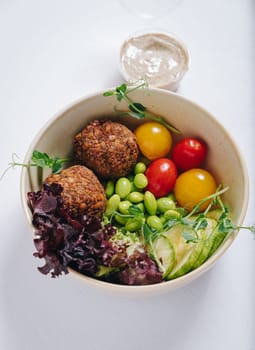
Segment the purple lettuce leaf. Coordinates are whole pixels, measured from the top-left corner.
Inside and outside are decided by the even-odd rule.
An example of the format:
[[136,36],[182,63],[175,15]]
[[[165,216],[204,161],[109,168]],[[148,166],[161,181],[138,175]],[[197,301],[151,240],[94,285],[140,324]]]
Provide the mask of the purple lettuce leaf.
[[105,225],[97,218],[84,215],[75,217],[71,211],[64,209],[62,197],[61,198],[62,187],[56,184],[45,184],[41,190],[37,192],[29,192],[28,197],[33,216],[32,221],[35,231],[35,235],[34,242],[36,250],[34,256],[45,260],[44,266],[37,268],[41,273],[46,274],[50,273],[53,278],[68,273],[68,267],[88,276],[96,277],[101,266],[109,268],[107,274],[99,277],[103,280],[116,283],[132,285],[137,285],[157,283],[162,281],[162,275],[157,266],[154,260],[149,257],[145,250],[141,251],[135,249],[131,255],[127,255],[127,244],[125,240],[113,241],[110,239],[116,234],[117,228],[109,224]]

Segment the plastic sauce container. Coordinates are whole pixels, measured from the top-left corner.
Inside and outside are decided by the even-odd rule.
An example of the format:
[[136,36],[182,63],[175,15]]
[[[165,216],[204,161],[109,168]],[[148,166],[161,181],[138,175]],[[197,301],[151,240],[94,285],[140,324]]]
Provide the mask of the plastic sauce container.
[[174,36],[164,32],[154,31],[152,32],[136,33],[125,40],[120,49],[120,66],[121,72],[125,80],[132,83],[142,79],[146,80],[151,87],[158,87],[176,91],[183,77],[189,68],[189,54],[184,44]]

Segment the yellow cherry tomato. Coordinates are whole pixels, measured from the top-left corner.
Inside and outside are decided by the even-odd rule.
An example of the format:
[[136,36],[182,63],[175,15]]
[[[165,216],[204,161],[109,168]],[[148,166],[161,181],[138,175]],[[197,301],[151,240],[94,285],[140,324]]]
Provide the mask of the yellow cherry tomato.
[[[184,172],[178,176],[174,188],[174,193],[177,201],[179,205],[185,208],[190,211],[203,199],[208,196],[216,192],[216,182],[213,176],[207,171],[203,169],[195,168]],[[200,212],[201,211],[205,210],[208,205],[209,205],[210,201],[206,201],[200,208]]]
[[164,126],[159,123],[155,122],[146,122],[138,127],[134,132],[136,136],[138,145],[142,154],[151,161],[155,159],[160,158],[167,156],[170,151],[172,144],[172,136],[169,130]]

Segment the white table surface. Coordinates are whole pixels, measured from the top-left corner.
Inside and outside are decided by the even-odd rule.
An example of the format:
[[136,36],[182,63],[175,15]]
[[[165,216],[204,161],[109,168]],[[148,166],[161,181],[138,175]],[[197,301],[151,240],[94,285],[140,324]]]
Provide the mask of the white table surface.
[[[255,206],[254,195],[255,170],[254,149],[255,101],[254,97],[255,55],[255,8],[253,0],[183,0],[176,9],[159,18],[144,20],[127,11],[117,0],[102,1],[68,0],[0,0],[0,67],[1,171],[5,168],[14,152],[23,158],[33,137],[50,117],[67,104],[84,95],[119,84],[122,80],[118,70],[118,54],[121,43],[130,33],[145,28],[161,28],[175,33],[187,44],[191,57],[190,70],[183,81],[179,93],[197,102],[214,114],[229,131],[239,146],[247,163],[250,177],[250,201],[245,223],[250,224],[255,223],[254,210]],[[8,172],[0,184],[1,219],[0,272],[0,350],[86,349],[91,350],[169,349],[182,350],[255,350],[255,241],[250,233],[242,231],[227,252],[209,272],[191,284],[177,291],[156,297],[132,298],[113,296],[94,289],[69,275],[56,279],[41,275],[36,268],[40,262],[32,256],[34,249],[31,237],[20,203],[19,188],[20,168]]]

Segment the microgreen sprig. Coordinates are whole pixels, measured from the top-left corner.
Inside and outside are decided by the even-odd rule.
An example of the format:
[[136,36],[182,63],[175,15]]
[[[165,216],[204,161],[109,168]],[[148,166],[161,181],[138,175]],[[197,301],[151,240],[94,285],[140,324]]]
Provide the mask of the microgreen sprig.
[[[208,206],[204,212],[204,214],[208,213],[213,205],[215,205],[219,199],[221,195],[227,191],[228,191],[229,187],[221,188],[223,186],[219,186],[215,193],[212,194],[204,198],[196,205],[194,207],[191,212],[184,217],[187,219],[199,212],[202,205],[206,202],[210,201],[209,205]],[[225,210],[225,205],[224,208],[221,208]]]
[[143,81],[135,86],[130,87],[124,83],[117,87],[113,90],[106,91],[102,96],[111,96],[115,95],[119,103],[123,100],[127,102],[129,110],[128,112],[119,111],[115,106],[115,111],[120,114],[128,115],[137,119],[141,119],[146,118],[157,122],[163,125],[171,131],[178,134],[181,134],[180,130],[179,130],[172,125],[166,122],[162,117],[154,115],[155,114],[150,113],[144,105],[138,102],[134,102],[129,96],[130,93],[138,89],[147,87],[148,86],[147,82]]
[[[215,193],[201,200],[193,209],[189,214],[180,219],[180,223],[182,223],[188,230],[184,229],[183,233],[183,237],[187,243],[191,242],[196,243],[200,240],[198,230],[207,228],[208,223],[206,217],[207,213],[211,210],[212,206],[216,206],[221,210],[221,214],[217,220],[217,229],[219,234],[229,234],[234,231],[242,229],[246,229],[255,234],[255,226],[239,226],[234,224],[229,215],[229,210],[227,206],[223,204],[220,196],[224,193],[229,189],[228,187],[222,188],[222,186],[219,186]],[[201,206],[209,200],[211,201],[205,211],[198,214],[194,221],[189,219],[199,212]]]
[[17,161],[18,156],[15,154],[12,155],[12,162],[9,163],[9,165],[4,171],[0,178],[0,180],[1,180],[8,170],[17,166],[20,166],[28,168],[31,167],[48,168],[52,169],[52,173],[55,174],[60,172],[63,168],[65,163],[69,162],[71,158],[68,158],[50,157],[47,153],[41,152],[37,150],[34,150],[32,154],[31,161],[27,163],[22,163]]
[[152,258],[154,257],[153,254],[153,242],[159,235],[161,233],[156,230],[151,229],[147,223],[144,223],[142,226],[141,231],[145,244],[149,249],[148,248],[149,253]]
[[70,160],[70,158],[64,158],[54,157],[50,157],[47,153],[41,152],[37,150],[35,150],[34,149],[31,160],[34,167],[35,166],[43,168],[48,168],[52,169],[52,173],[55,174],[60,172],[63,168],[65,163],[69,162]]

